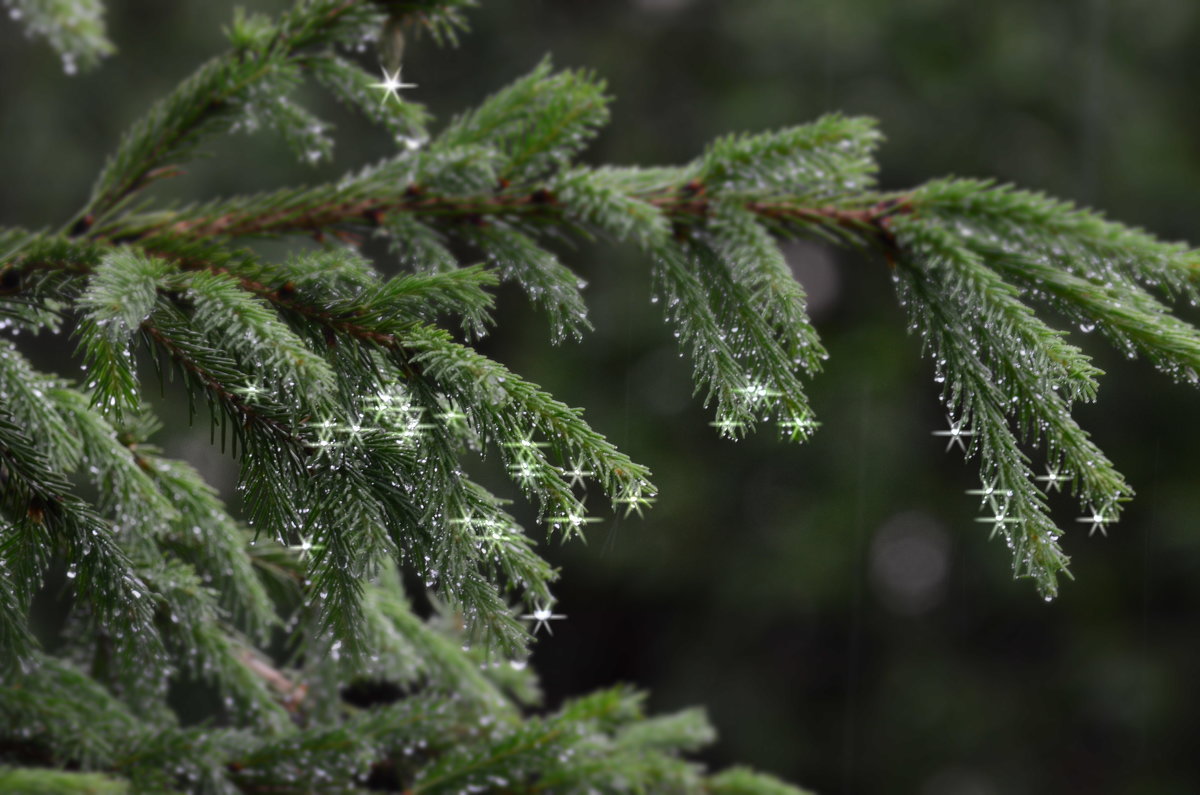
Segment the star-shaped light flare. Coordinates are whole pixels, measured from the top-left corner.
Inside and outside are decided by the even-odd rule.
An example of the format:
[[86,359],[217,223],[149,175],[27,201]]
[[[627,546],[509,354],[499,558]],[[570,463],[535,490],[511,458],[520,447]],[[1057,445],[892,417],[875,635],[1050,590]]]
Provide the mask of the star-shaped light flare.
[[523,619],[536,621],[533,631],[535,635],[543,626],[549,635],[553,634],[549,621],[565,619],[566,615],[553,613],[549,607],[542,605],[536,605],[533,613],[520,616]]
[[985,483],[982,488],[967,490],[965,494],[978,496],[981,498],[980,505],[991,504],[993,511],[997,511],[998,499],[1002,505],[1007,506],[1009,500],[1013,495],[1012,490],[997,489],[997,479],[993,478],[990,482]]
[[728,418],[722,418],[709,423],[709,425],[718,429],[721,433],[721,435],[730,438],[737,438],[738,433],[742,431],[745,427],[745,423]]
[[456,408],[452,407],[435,415],[437,419],[448,425],[454,425],[467,420],[467,416]]
[[642,508],[651,506],[655,501],[655,497],[651,496],[646,496],[639,493],[635,493],[613,499],[613,504],[620,504],[625,506],[625,517],[629,517],[631,513],[636,513],[639,517],[643,517]]
[[287,548],[298,553],[299,560],[305,560],[309,558],[314,551],[319,551],[323,549],[323,545],[313,543],[311,538],[307,537],[302,537],[300,543],[296,545],[291,545]]
[[585,478],[593,477],[595,473],[591,471],[584,470],[579,463],[575,463],[572,469],[564,469],[560,470],[562,475],[570,478],[568,485],[572,488],[579,487],[586,488]]
[[1091,517],[1081,517],[1076,519],[1076,523],[1090,523],[1089,533],[1089,537],[1093,535],[1098,529],[1103,536],[1107,536],[1106,525],[1117,521],[1114,517],[1106,515],[1107,507],[1102,507],[1099,509],[1093,508]]
[[956,442],[964,453],[968,450],[962,438],[974,435],[974,431],[962,429],[963,419],[956,422],[949,416],[947,416],[947,421],[950,427],[946,430],[935,431],[931,433],[936,436],[944,436],[949,438],[945,450],[948,452]]
[[1069,474],[1061,472],[1058,467],[1053,467],[1047,464],[1047,474],[1044,476],[1039,476],[1035,479],[1046,483],[1045,491],[1047,492],[1060,490],[1062,484],[1070,481],[1071,478]]
[[386,102],[389,97],[395,97],[397,101],[401,101],[398,95],[398,90],[408,88],[416,88],[416,84],[403,83],[400,77],[401,71],[398,67],[394,73],[389,74],[385,68],[381,67],[384,78],[383,82],[371,84],[371,87],[379,89],[384,92],[381,102],[381,107]]
[[568,514],[560,516],[552,516],[546,517],[543,521],[552,525],[555,529],[559,529],[564,526],[571,531],[580,532],[585,524],[599,523],[601,519],[597,517],[589,517],[581,513],[572,512]]
[[779,425],[782,431],[793,441],[800,441],[807,438],[817,428],[819,424],[809,416],[796,416],[779,421]]
[[1019,520],[1007,516],[1007,506],[994,510],[994,515],[990,517],[979,517],[975,519],[976,522],[990,524],[992,525],[992,529],[989,534],[989,539],[994,538],[996,534],[1000,532],[1005,525],[1017,523]]
[[742,395],[751,406],[756,406],[767,401],[769,399],[780,397],[783,393],[769,388],[763,384],[755,382],[739,388],[736,391]]

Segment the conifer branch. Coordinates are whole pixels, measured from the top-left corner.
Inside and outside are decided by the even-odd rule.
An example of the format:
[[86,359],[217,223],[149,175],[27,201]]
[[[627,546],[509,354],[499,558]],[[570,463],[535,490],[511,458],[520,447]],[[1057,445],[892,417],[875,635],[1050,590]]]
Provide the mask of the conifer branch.
[[103,18],[105,9],[102,0],[78,0],[68,3],[51,0],[6,0],[9,18],[24,26],[28,35],[44,38],[61,57],[64,71],[69,75],[75,75],[81,66],[86,70],[95,67],[101,59],[114,53],[116,48],[108,37]]

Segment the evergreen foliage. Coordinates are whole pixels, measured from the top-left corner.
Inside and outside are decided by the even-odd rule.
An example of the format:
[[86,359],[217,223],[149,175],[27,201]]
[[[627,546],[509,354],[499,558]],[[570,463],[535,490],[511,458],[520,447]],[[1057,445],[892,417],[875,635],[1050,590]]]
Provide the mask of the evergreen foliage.
[[[515,281],[548,318],[555,341],[589,330],[581,281],[549,247],[557,235],[602,236],[637,244],[653,270],[655,288],[721,432],[734,438],[771,421],[785,438],[804,440],[818,427],[803,385],[827,357],[777,240],[801,236],[879,252],[943,382],[950,440],[979,462],[988,522],[1013,551],[1014,570],[1052,598],[1067,564],[1046,494],[1065,481],[1097,530],[1116,520],[1132,490],[1070,414],[1074,402],[1095,400],[1100,370],[1035,308],[1103,332],[1117,347],[1184,381],[1200,381],[1200,333],[1170,311],[1173,299],[1197,300],[1197,254],[1043,196],[973,180],[937,180],[904,193],[877,190],[873,152],[881,137],[870,120],[831,115],[798,128],[718,140],[693,162],[677,168],[589,167],[573,162],[607,119],[605,85],[589,72],[555,71],[548,60],[431,136],[429,113],[405,98],[382,96],[352,53],[384,32],[423,30],[452,43],[463,29],[467,0],[302,0],[276,18],[238,13],[227,32],[231,50],[207,62],[131,127],[101,173],[84,208],[57,232],[0,228],[0,321],[8,333],[71,330],[86,374],[80,384],[37,371],[13,341],[0,340],[0,706],[0,791],[111,792],[798,792],[745,768],[711,774],[685,757],[714,738],[701,711],[647,718],[639,694],[616,687],[537,714],[538,687],[526,665],[531,625],[552,616],[554,572],[496,494],[470,478],[463,462],[476,455],[498,460],[552,534],[581,537],[589,518],[579,490],[587,479],[628,515],[654,502],[651,474],[590,428],[582,414],[478,351],[498,282]],[[223,132],[275,130],[303,162],[329,157],[332,129],[290,97],[308,75],[396,137],[397,153],[340,181],[184,206],[153,207],[141,194]],[[150,441],[159,426],[143,397],[151,366],[159,382],[177,378],[221,445],[239,460],[243,524],[188,464],[166,458]],[[14,1],[11,8],[64,56],[87,66],[108,51],[97,2]],[[59,638],[34,638],[29,610],[61,570],[72,608]],[[220,696],[210,725],[183,726],[167,698],[171,682],[202,682]],[[402,268],[390,277],[355,249],[362,235],[386,236]],[[254,238],[317,238],[281,262],[255,253]],[[423,619],[405,595],[401,571],[425,584],[435,611]]]

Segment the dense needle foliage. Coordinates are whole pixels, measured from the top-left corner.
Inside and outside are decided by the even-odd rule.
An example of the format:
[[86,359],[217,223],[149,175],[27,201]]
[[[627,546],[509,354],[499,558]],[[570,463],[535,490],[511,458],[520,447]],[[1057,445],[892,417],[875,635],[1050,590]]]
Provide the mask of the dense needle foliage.
[[[590,484],[623,513],[642,512],[656,496],[648,471],[619,451],[571,408],[478,351],[499,282],[515,281],[547,317],[554,340],[574,339],[590,330],[581,282],[550,245],[556,238],[604,236],[638,245],[718,431],[734,438],[766,423],[796,442],[817,429],[802,380],[818,371],[826,355],[777,240],[801,236],[878,253],[934,362],[948,417],[947,443],[979,461],[984,520],[1012,549],[1014,570],[1052,598],[1067,564],[1046,493],[1068,486],[1095,532],[1115,521],[1131,489],[1071,416],[1073,403],[1095,399],[1100,373],[1048,318],[1081,324],[1181,380],[1198,381],[1200,333],[1171,313],[1170,300],[1196,300],[1197,254],[1043,196],[974,180],[938,180],[901,193],[876,189],[874,151],[881,137],[871,120],[833,115],[777,132],[721,138],[688,165],[661,168],[580,166],[575,158],[607,120],[605,85],[586,71],[555,71],[549,61],[439,128],[419,105],[382,90],[364,43],[398,67],[406,34],[453,42],[464,27],[466,1],[301,0],[276,19],[238,13],[227,31],[231,49],[205,63],[130,128],[77,215],[56,231],[0,228],[0,555],[0,791],[796,792],[766,776],[738,768],[713,775],[683,756],[713,739],[701,712],[647,718],[639,694],[619,688],[580,698],[549,714],[536,713],[537,685],[526,665],[531,628],[553,621],[552,570],[505,506],[516,495],[532,502],[551,536],[578,537],[590,521],[582,495]],[[154,206],[141,195],[148,184],[176,176],[207,138],[236,130],[278,133],[305,163],[329,158],[332,129],[290,97],[310,77],[393,134],[397,153],[334,182],[184,206]],[[239,462],[240,522],[189,464],[164,457],[151,441],[158,427],[142,391],[172,379],[183,384],[192,413]],[[73,64],[91,65],[109,51],[97,2],[14,1],[11,8]],[[69,335],[87,374],[79,384],[34,369],[12,336],[42,331]],[[30,632],[30,608],[56,570],[68,581],[69,619],[52,644]],[[221,696],[207,726],[182,725],[168,698],[171,682],[203,682]],[[498,496],[471,478],[463,464],[476,457],[501,462],[512,493]],[[291,256],[268,259],[252,246],[263,237],[296,240]],[[395,257],[375,264],[358,250],[366,236],[385,237]],[[405,596],[405,577],[428,588],[429,616]]]

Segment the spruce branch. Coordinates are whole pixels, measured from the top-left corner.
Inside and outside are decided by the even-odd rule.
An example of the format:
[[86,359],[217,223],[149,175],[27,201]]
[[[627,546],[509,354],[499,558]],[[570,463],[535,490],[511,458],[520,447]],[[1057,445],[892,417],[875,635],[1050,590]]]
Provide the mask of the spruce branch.
[[[148,659],[157,655],[161,642],[152,622],[149,588],[117,543],[111,526],[74,494],[68,482],[17,425],[12,423],[12,416],[0,408],[0,466],[5,470],[5,487],[0,505],[7,532],[1,542],[16,601],[26,607],[41,583],[52,553],[60,550],[73,565],[68,574],[77,595],[94,610],[96,622],[113,630],[121,640],[118,650],[123,663],[131,664],[135,658]],[[17,648],[4,661],[9,667],[27,658],[30,650]]]
[[81,65],[85,70],[95,68],[101,59],[116,52],[116,48],[107,35],[103,19],[104,9],[103,0],[5,0],[9,18],[24,26],[27,34],[44,38],[61,57],[64,72],[69,75],[76,75]]

